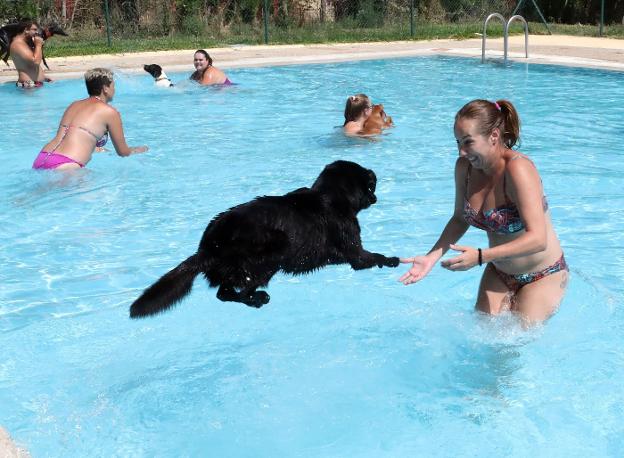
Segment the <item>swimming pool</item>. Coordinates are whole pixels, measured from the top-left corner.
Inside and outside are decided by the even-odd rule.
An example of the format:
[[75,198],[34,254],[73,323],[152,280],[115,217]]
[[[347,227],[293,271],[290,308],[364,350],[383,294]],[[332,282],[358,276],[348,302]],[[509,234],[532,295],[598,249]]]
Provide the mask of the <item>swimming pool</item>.
[[[623,421],[624,337],[622,236],[624,199],[621,138],[624,127],[624,74],[549,66],[483,66],[470,59],[438,57],[234,70],[228,73],[238,86],[221,89],[192,87],[184,74],[169,75],[180,85],[172,90],[156,90],[149,75],[119,75],[114,105],[121,111],[129,145],[149,144],[149,153],[121,159],[110,152],[97,154],[87,168],[70,176],[29,170],[38,149],[53,135],[64,107],[85,93],[82,81],[59,81],[44,90],[21,94],[11,85],[0,85],[2,104],[15,110],[0,132],[4,171],[0,180],[2,227],[0,284],[0,423],[35,456],[261,456],[621,456],[624,449]],[[379,202],[359,215],[365,248],[404,257],[428,250],[452,211],[455,148],[451,122],[457,109],[473,97],[512,99],[524,121],[521,150],[531,155],[541,172],[553,219],[573,275],[560,312],[544,326],[524,333],[512,317],[483,318],[472,311],[481,268],[454,274],[437,267],[423,282],[406,288],[396,280],[407,268],[355,271],[337,265],[304,277],[275,276],[269,287],[271,302],[260,310],[216,300],[215,291],[198,278],[192,294],[174,310],[152,319],[129,321],[128,306],[155,279],[195,251],[205,225],[216,213],[261,194],[280,194],[312,183],[325,164],[340,158],[352,160],[376,170]],[[398,126],[376,142],[346,139],[338,132],[346,95],[363,91],[384,105]],[[469,245],[484,246],[485,234],[472,228],[462,241]]]

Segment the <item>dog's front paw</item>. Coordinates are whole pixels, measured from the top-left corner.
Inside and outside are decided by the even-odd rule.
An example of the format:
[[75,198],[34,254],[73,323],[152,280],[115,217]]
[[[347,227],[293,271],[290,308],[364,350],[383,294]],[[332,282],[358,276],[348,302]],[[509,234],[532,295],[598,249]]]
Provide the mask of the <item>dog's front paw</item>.
[[385,260],[385,264],[383,264],[387,267],[394,267],[392,268],[398,267],[400,263],[400,259],[397,257],[386,257]]
[[376,263],[379,268],[386,267],[396,267],[399,265],[400,261],[398,257],[387,257],[383,255],[378,255],[377,257],[377,261]]

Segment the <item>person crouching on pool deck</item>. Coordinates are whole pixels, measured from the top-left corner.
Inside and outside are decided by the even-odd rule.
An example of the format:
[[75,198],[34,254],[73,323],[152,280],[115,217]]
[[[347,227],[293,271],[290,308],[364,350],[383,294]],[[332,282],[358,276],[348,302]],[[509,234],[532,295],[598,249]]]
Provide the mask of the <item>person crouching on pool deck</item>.
[[29,89],[43,86],[44,81],[51,81],[45,75],[42,66],[44,39],[38,35],[39,25],[33,21],[27,21],[19,24],[20,28],[23,28],[23,32],[15,36],[10,44],[10,53],[15,67],[18,73],[18,79],[16,86],[22,88]]
[[148,146],[130,147],[126,143],[120,113],[109,104],[115,93],[115,85],[112,71],[102,68],[95,68],[85,72],[85,81],[89,97],[72,103],[65,111],[62,118],[56,135],[50,142],[45,145],[33,163],[33,169],[54,169],[61,170],[81,168],[89,162],[96,147],[102,148],[107,141],[109,133],[118,156],[125,156],[137,153],[142,153],[148,150]]
[[230,85],[234,84],[228,79],[224,72],[212,65],[212,59],[206,51],[202,49],[195,51],[194,58],[194,66],[196,70],[190,77],[191,80],[196,81],[201,85]]
[[364,124],[371,114],[372,110],[372,104],[370,98],[366,95],[362,93],[348,97],[344,112],[345,121],[343,125],[343,131],[346,135],[353,136],[361,135],[364,128]]
[[[495,315],[508,310],[518,313],[525,323],[543,322],[556,311],[564,295],[569,273],[560,244],[550,218],[541,180],[534,163],[525,155],[512,149],[519,137],[520,121],[514,106],[508,101],[473,100],[464,106],[455,116],[454,132],[459,152],[455,167],[455,205],[454,212],[436,243],[426,255],[403,259],[403,263],[413,263],[412,267],[399,279],[406,285],[419,281],[427,275],[439,259],[450,249],[460,254],[444,261],[440,265],[451,271],[463,271],[486,263],[479,289],[476,304],[476,310]],[[467,230],[470,224],[487,232],[490,247],[482,249],[455,244]]]

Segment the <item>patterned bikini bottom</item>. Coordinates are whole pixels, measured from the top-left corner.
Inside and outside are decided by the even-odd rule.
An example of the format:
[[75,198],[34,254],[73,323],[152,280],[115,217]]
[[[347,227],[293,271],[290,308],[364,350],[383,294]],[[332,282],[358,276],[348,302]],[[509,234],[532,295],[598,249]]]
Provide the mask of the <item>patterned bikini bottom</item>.
[[498,269],[491,263],[492,267],[499,277],[511,291],[516,292],[525,285],[532,283],[552,274],[562,271],[570,271],[563,255],[563,253],[559,260],[552,265],[540,271],[520,274],[510,274],[503,272]]

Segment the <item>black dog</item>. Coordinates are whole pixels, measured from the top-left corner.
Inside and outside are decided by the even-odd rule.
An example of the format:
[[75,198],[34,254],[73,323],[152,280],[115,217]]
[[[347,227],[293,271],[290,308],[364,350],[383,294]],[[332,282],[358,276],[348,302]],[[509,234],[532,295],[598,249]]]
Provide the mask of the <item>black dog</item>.
[[156,64],[147,64],[142,68],[147,72],[154,78],[155,84],[156,86],[165,87],[170,87],[175,86],[167,76],[160,65]]
[[[8,66],[8,60],[10,53],[10,45],[14,37],[23,32],[25,27],[23,23],[11,23],[0,28],[0,57]],[[52,36],[57,35],[68,36],[68,34],[56,25],[51,25],[44,27],[40,27],[37,33],[44,41]],[[42,62],[49,71],[49,67],[42,52]],[[34,42],[30,41],[29,45],[34,51],[35,47]]]
[[23,32],[24,28],[22,28],[20,23],[13,23],[0,27],[0,57],[8,66],[8,58],[10,54],[10,46],[11,42],[16,35]]
[[135,318],[151,315],[167,310],[190,292],[196,276],[203,272],[211,287],[218,287],[217,298],[223,301],[240,302],[258,308],[269,302],[269,294],[255,289],[266,286],[273,275],[279,271],[294,274],[308,273],[327,265],[348,263],[356,270],[378,266],[397,267],[400,259],[369,252],[362,247],[357,213],[375,203],[376,176],[372,170],[368,170],[353,162],[337,161],[326,166],[311,188],[301,188],[282,196],[264,196],[230,209],[216,216],[207,227],[199,245],[198,251],[162,277],[145,291],[130,307],[130,317]]

